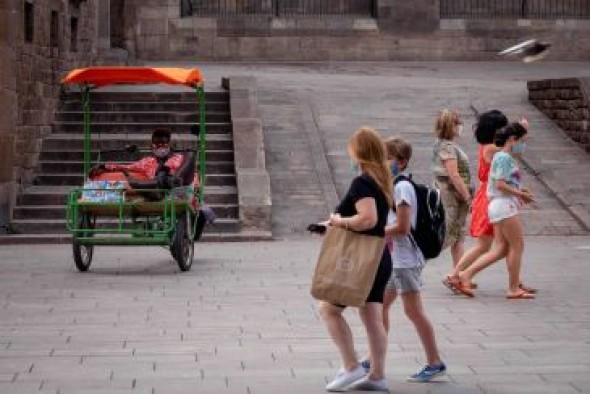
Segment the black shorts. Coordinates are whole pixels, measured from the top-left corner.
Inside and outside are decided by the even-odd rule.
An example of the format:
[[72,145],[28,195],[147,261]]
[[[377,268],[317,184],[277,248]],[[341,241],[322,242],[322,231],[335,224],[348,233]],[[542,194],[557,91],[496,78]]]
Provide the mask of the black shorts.
[[[379,264],[375,278],[372,287],[366,300],[366,302],[372,302],[383,303],[384,293],[388,282],[392,273],[392,263],[391,256],[389,250],[385,246],[381,260]],[[345,305],[335,304],[337,306],[343,308],[347,307]]]
[[385,247],[383,253],[375,278],[373,285],[367,298],[365,302],[374,302],[383,303],[384,293],[392,272],[392,263],[391,256],[387,247]]

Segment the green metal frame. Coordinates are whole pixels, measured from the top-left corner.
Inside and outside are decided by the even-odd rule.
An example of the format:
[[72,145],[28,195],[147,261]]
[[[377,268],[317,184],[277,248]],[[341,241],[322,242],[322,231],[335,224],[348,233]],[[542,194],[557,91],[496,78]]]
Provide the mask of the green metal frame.
[[199,131],[197,163],[199,167],[199,187],[198,200],[201,205],[204,201],[204,197],[206,154],[206,118],[205,95],[204,86],[197,86],[196,91],[199,109]]
[[[83,191],[90,189],[77,188],[70,191],[67,196],[66,226],[78,244],[89,245],[171,245],[174,236],[178,215],[184,215],[189,211],[192,215],[197,214],[191,204],[194,197],[193,188],[187,187],[183,189],[167,190],[159,190],[165,196],[160,202],[126,201],[126,193],[122,191],[118,202],[108,202],[104,203],[80,201]],[[197,199],[200,206],[204,200],[204,194],[206,167],[206,108],[204,86],[201,84],[195,87],[199,114],[199,135],[196,143],[199,183]],[[91,166],[91,122],[90,89],[89,85],[82,85],[81,97],[83,109],[84,153],[83,159],[84,181],[88,180],[88,176]],[[97,217],[114,218],[118,221],[115,228],[97,228],[89,229],[80,227],[79,222],[81,215],[87,213]],[[193,234],[196,229],[196,220],[193,222]],[[185,193],[178,197],[178,191]],[[146,214],[146,206],[151,207]],[[154,192],[158,190],[148,190]]]
[[[93,189],[75,188],[67,194],[66,227],[80,244],[127,245],[169,245],[172,241],[174,234],[177,218],[187,212],[195,213],[191,203],[193,192],[191,187],[185,187],[183,195],[178,196],[178,190],[160,190],[164,195],[163,200],[154,202],[126,200],[125,191],[120,191],[120,198],[118,202],[88,202],[80,201],[83,192]],[[98,217],[115,219],[115,227],[87,229],[79,227],[79,220],[82,214],[96,215]],[[96,235],[103,235],[100,237],[93,237]],[[155,192],[151,188],[149,192]]]
[[82,101],[84,114],[83,117],[84,126],[83,124],[84,138],[84,157],[83,155],[84,163],[83,169],[84,171],[84,179],[86,182],[90,170],[91,156],[91,129],[90,88],[88,85],[84,85],[82,89]]

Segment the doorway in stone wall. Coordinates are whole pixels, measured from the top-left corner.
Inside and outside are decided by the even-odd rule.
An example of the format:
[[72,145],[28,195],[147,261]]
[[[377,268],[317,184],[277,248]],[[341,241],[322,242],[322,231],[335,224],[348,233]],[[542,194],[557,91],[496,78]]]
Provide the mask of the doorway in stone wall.
[[125,12],[125,0],[110,0],[110,38],[111,48],[119,48],[126,49],[125,40],[125,21],[126,17]]

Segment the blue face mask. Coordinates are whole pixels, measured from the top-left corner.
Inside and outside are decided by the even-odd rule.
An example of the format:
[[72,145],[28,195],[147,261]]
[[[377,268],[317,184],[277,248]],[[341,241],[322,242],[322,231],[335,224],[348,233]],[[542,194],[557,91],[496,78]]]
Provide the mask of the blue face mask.
[[512,153],[518,154],[522,154],[524,152],[526,145],[524,141],[520,141],[513,145],[511,149]]
[[393,162],[390,167],[390,168],[392,175],[396,176],[401,172],[399,166],[397,162]]
[[360,168],[359,164],[355,161],[351,159],[349,169],[350,173],[356,175],[360,173]]

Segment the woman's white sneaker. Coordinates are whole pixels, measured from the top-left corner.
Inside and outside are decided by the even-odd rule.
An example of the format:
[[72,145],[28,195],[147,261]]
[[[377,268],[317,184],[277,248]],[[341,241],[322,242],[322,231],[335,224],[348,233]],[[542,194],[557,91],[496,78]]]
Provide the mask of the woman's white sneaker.
[[372,380],[368,375],[353,383],[345,389],[348,391],[380,391],[389,392],[389,384],[386,378],[381,378],[383,379]]
[[326,385],[326,390],[332,392],[338,392],[345,391],[348,386],[366,376],[367,374],[362,366],[358,365],[355,369],[351,371],[347,371],[342,369],[339,371],[331,382]]

